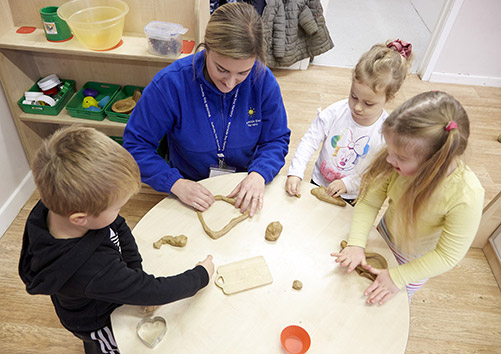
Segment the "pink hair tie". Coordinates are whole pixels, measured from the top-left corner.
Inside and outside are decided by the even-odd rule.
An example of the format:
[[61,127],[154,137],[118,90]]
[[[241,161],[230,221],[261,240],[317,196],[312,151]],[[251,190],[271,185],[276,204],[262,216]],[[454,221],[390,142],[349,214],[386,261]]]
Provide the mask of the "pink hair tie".
[[449,132],[452,130],[457,128],[458,127],[456,122],[454,121],[449,121],[445,127],[446,131]]
[[387,44],[387,47],[393,49],[398,52],[406,59],[408,59],[411,54],[412,50],[412,44],[408,42],[403,41],[399,39],[397,39]]

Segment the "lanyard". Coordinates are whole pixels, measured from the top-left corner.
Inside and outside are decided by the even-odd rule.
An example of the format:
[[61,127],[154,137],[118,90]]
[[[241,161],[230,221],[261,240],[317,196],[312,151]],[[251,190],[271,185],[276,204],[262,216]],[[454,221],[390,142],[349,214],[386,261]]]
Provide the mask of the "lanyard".
[[205,93],[202,84],[200,84],[201,93],[207,113],[208,118],[212,128],[215,140],[217,147],[217,155],[219,163],[219,167],[225,167],[224,159],[225,157],[224,153],[227,141],[235,107],[239,91],[238,87],[234,96],[228,119],[228,122],[224,137],[222,146],[221,146],[216,130],[213,117],[210,111]]

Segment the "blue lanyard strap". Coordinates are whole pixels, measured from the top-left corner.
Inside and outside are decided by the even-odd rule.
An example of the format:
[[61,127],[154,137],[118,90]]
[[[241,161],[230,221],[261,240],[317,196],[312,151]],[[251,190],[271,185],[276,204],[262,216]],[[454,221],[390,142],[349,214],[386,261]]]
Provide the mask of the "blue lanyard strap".
[[208,118],[212,128],[215,140],[217,147],[217,155],[219,162],[220,166],[224,166],[224,160],[225,156],[224,153],[229,133],[230,128],[237,99],[239,91],[239,87],[236,91],[233,100],[228,119],[228,122],[224,137],[222,146],[221,147],[217,133],[214,122],[214,118],[211,114],[208,104],[207,100],[202,84],[200,84],[201,93],[207,113]]

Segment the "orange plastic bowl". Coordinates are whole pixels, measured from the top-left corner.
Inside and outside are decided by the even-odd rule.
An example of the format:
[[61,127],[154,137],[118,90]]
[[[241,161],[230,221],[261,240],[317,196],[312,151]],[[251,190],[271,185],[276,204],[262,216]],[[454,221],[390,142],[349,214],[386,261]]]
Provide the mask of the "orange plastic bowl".
[[295,325],[291,325],[283,329],[281,333],[281,342],[284,349],[290,354],[303,354],[307,352],[311,344],[311,340],[309,335],[306,330],[301,327]]

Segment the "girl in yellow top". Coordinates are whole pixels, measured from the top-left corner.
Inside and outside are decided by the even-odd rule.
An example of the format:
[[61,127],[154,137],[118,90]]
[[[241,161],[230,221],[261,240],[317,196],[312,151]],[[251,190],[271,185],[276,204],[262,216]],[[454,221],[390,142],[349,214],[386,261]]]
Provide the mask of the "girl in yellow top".
[[[347,247],[338,253],[332,253],[338,263],[350,273],[359,263],[378,277],[364,292],[369,304],[377,303],[382,304],[394,296],[405,285],[410,299],[413,293],[421,287],[427,279],[452,269],[466,254],[478,229],[482,213],[484,190],[476,176],[459,158],[466,149],[469,132],[468,116],[460,103],[447,93],[434,91],[419,94],[407,101],[390,114],[383,126],[383,132],[387,145],[369,167],[362,179],[360,196],[355,208]],[[396,256],[399,266],[389,269],[376,269],[366,264],[364,249],[371,228],[380,208],[388,197],[388,208],[377,228]]]

